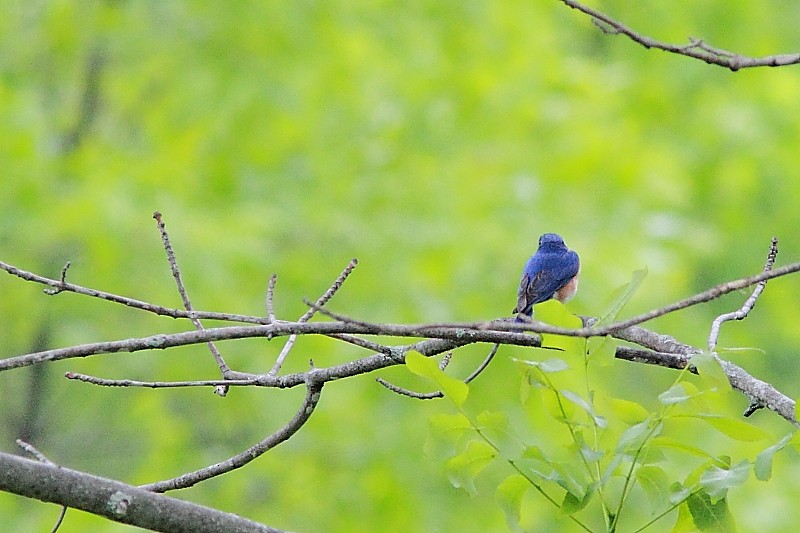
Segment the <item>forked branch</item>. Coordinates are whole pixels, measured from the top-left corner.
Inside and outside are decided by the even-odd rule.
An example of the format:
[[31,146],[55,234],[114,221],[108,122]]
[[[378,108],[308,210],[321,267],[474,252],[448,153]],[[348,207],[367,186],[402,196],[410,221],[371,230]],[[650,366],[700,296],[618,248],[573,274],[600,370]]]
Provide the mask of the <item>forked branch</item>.
[[652,48],[701,60],[707,63],[720,66],[736,71],[744,68],[763,67],[776,67],[796,64],[800,63],[800,53],[782,54],[771,55],[762,57],[749,57],[726,50],[710,46],[702,39],[690,38],[688,44],[679,45],[663,42],[641,34],[606,14],[575,0],[559,0],[566,5],[591,17],[596,26],[606,33],[624,35],[633,41],[648,49]]

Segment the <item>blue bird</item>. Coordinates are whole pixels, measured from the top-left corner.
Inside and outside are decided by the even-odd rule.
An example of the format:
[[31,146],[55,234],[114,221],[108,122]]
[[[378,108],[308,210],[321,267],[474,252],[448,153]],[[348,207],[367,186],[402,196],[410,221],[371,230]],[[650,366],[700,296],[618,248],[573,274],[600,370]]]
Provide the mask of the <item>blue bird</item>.
[[512,313],[517,314],[516,322],[527,322],[533,315],[533,305],[546,301],[553,298],[561,302],[566,302],[575,295],[578,285],[578,277],[580,269],[579,257],[576,252],[568,249],[560,235],[553,233],[544,233],[539,240],[539,246],[535,254],[526,263],[520,282],[517,298],[517,304]]

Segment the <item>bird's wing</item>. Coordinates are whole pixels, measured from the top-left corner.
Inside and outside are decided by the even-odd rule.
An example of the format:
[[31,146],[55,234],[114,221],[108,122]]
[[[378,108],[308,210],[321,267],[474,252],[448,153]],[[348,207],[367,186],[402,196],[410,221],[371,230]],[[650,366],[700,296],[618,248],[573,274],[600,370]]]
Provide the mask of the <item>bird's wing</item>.
[[577,253],[572,250],[564,254],[541,257],[539,263],[534,268],[526,270],[521,279],[518,294],[517,306],[514,312],[520,312],[530,315],[532,306],[550,299],[556,291],[562,287],[579,273],[579,259]]
[[514,314],[521,313],[530,315],[531,313],[532,302],[529,302],[528,295],[528,291],[530,284],[530,277],[528,273],[524,272],[521,278],[518,290],[517,303],[516,308],[511,312]]
[[562,287],[578,274],[580,269],[580,266],[578,254],[574,251],[569,251],[560,258],[557,266],[553,268],[553,275],[558,281],[558,287],[554,291]]
[[548,270],[540,270],[531,275],[527,272],[523,274],[518,292],[517,306],[515,312],[531,315],[531,310],[533,305],[549,299],[558,287],[554,284],[554,280]]

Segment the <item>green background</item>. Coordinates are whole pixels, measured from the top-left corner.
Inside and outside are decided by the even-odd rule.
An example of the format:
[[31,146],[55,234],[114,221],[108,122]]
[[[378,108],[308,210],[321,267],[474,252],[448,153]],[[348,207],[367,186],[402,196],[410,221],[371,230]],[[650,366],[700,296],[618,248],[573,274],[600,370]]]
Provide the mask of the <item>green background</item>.
[[[263,315],[266,281],[277,272],[277,316],[292,320],[306,311],[301,298],[319,296],[354,256],[361,262],[330,308],[375,323],[479,320],[509,315],[520,271],[542,232],[557,231],[582,258],[581,290],[568,307],[577,314],[599,315],[613,290],[644,266],[650,273],[624,316],[666,304],[724,281],[760,272],[772,236],[780,237],[779,265],[800,259],[797,211],[800,183],[796,144],[800,130],[800,78],[797,67],[732,71],[637,46],[623,37],[604,35],[588,18],[553,0],[505,1],[145,2],[0,1],[0,260],[53,277],[71,260],[70,281],[167,306],[180,307],[151,213],[163,211],[192,301],[198,309]],[[297,436],[243,469],[174,495],[296,531],[505,531],[505,519],[493,498],[491,473],[476,497],[451,487],[438,459],[424,454],[429,415],[450,410],[448,404],[398,398],[364,376],[327,385],[319,409]],[[22,434],[58,464],[134,483],[148,483],[223,460],[271,433],[291,417],[303,391],[235,389],[224,401],[206,390],[103,389],[62,379],[67,369],[114,379],[171,380],[217,378],[218,371],[204,346],[162,352],[106,355],[0,374],[0,447],[9,452]],[[800,4],[777,1],[678,1],[672,3],[605,1],[596,5],[653,38],[682,43],[692,36],[744,54],[759,55],[800,50]],[[46,298],[40,287],[0,276],[0,357],[46,348],[190,329],[190,325],[70,294]],[[788,278],[772,281],[748,320],[724,326],[721,345],[760,348],[726,355],[753,373],[795,396],[800,280]],[[791,451],[777,457],[776,477],[767,484],[753,480],[730,494],[741,531],[789,531],[798,521],[798,456]],[[651,327],[702,348],[713,316],[740,306],[744,292],[652,322]],[[519,376],[509,358],[539,354],[506,347],[470,394],[496,409],[518,403]],[[650,405],[674,377],[672,371],[617,362],[607,389]],[[53,525],[57,507],[0,493],[0,524],[11,532],[39,532]],[[303,337],[293,351],[286,370],[333,365],[368,354],[330,340]],[[283,343],[257,340],[220,345],[233,368],[257,373],[269,369]],[[536,530],[573,527],[540,499],[530,496],[524,509]],[[71,510],[61,532],[133,530]],[[485,355],[485,346],[457,351],[453,374],[464,375]],[[763,410],[752,418],[778,437],[791,427]],[[428,386],[400,368],[380,375],[419,389]],[[731,413],[744,409],[747,399],[731,395]],[[669,531],[674,515],[653,529]]]

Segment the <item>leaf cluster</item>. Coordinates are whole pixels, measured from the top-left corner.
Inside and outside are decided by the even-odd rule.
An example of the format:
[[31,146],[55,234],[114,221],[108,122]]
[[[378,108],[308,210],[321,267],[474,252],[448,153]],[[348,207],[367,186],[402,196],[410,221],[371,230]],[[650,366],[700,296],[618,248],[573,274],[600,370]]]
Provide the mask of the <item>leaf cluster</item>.
[[[545,336],[542,348],[548,356],[541,359],[515,358],[521,384],[519,406],[524,416],[519,423],[502,411],[482,409],[480,399],[469,398],[470,386],[445,374],[432,359],[411,352],[405,360],[409,370],[434,382],[451,402],[454,413],[432,415],[428,451],[442,460],[450,483],[473,494],[492,489],[512,531],[540,530],[534,513],[526,512],[531,495],[547,502],[561,520],[569,520],[577,531],[638,532],[671,525],[671,532],[708,531],[728,532],[737,530],[728,492],[746,483],[751,475],[763,482],[771,479],[773,455],[790,445],[800,449],[800,440],[794,432],[777,440],[760,427],[724,412],[730,385],[715,355],[703,352],[693,357],[691,366],[678,373],[670,387],[640,401],[622,398],[610,383],[597,382],[598,368],[612,364],[613,342],[609,339],[582,339]],[[537,307],[537,319],[565,327],[576,327],[576,319],[559,302],[549,302]],[[613,320],[639,285],[645,273],[637,272],[630,283],[619,290],[603,320]],[[735,447],[718,443],[747,443],[759,448],[753,461]],[[488,483],[478,484],[479,476],[489,468],[498,471]]]

